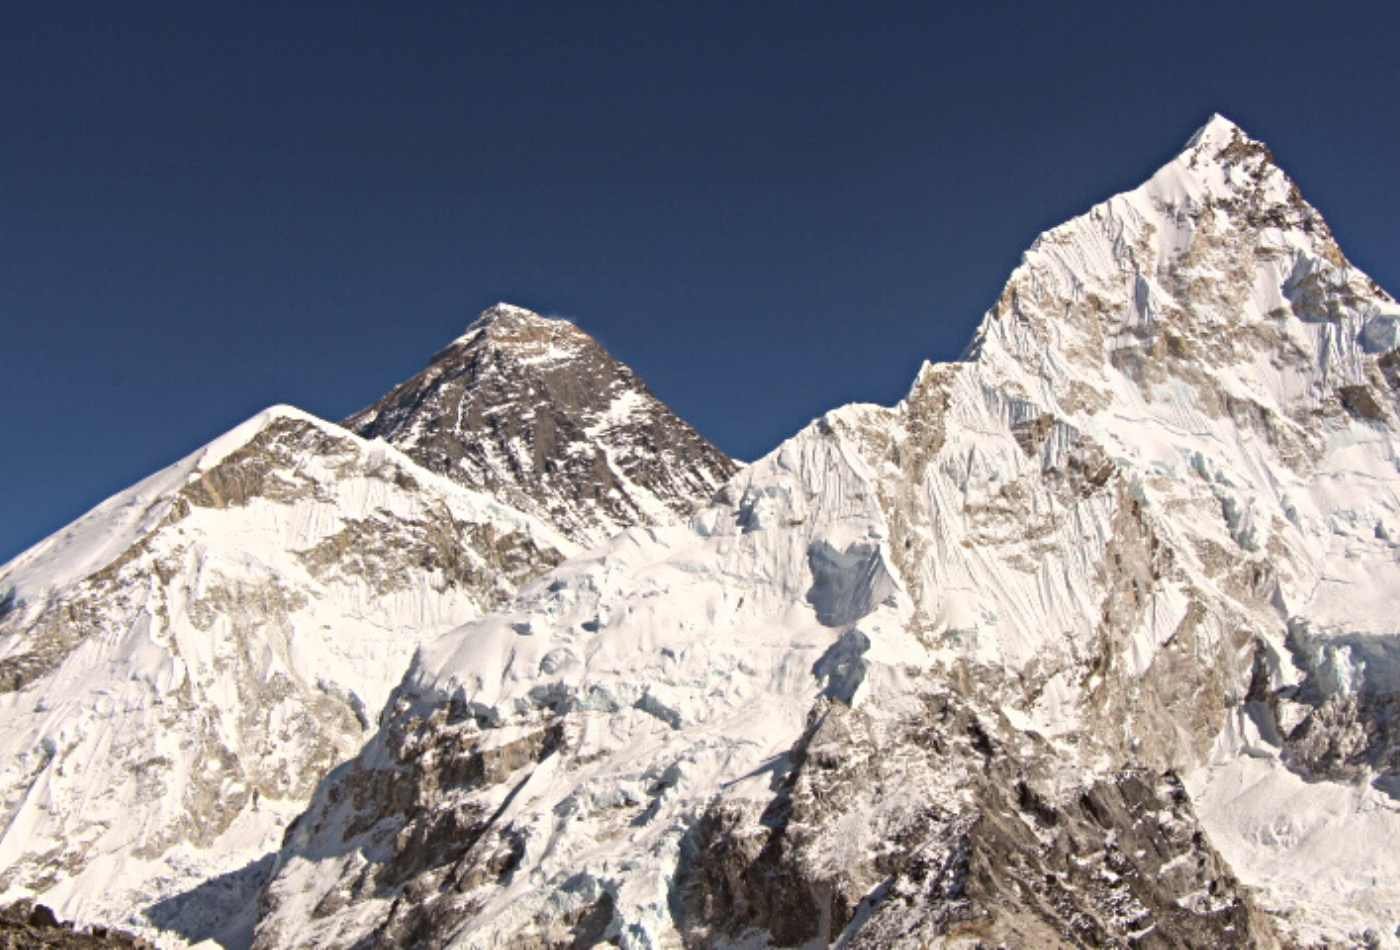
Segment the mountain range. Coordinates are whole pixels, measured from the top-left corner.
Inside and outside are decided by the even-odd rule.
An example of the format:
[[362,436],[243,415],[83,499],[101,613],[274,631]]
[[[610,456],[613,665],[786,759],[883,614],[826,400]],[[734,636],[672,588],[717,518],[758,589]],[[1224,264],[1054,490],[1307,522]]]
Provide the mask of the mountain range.
[[901,403],[836,408],[746,467],[727,459],[575,325],[499,303],[385,398],[337,425],[277,406],[123,493],[0,569],[1,893],[50,901],[67,917],[135,930],[172,945],[207,939],[225,947],[512,946],[1400,946],[1400,586],[1400,305],[1352,263],[1266,146],[1217,115],[1145,183],[1038,237],[956,363],[924,364]]

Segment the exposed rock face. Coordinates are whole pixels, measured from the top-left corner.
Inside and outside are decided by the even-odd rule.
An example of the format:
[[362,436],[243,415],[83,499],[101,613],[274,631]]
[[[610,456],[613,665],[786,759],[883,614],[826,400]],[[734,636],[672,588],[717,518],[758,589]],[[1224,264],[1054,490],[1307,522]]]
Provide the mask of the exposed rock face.
[[108,502],[0,571],[0,586],[14,585],[13,603],[0,625],[0,892],[42,895],[66,916],[151,929],[151,907],[210,876],[253,861],[274,847],[287,820],[300,810],[325,772],[358,750],[419,641],[505,602],[521,583],[560,561],[576,548],[543,523],[423,470],[404,455],[287,407],[262,414],[197,453]]
[[738,468],[734,463],[652,395],[642,380],[571,323],[500,303],[484,312],[465,334],[434,357],[427,368],[343,424],[366,438],[384,438],[427,468],[537,516],[579,543],[593,544],[635,524],[667,524],[687,516]]
[[72,924],[60,921],[49,907],[27,901],[16,902],[0,909],[0,950],[35,950],[40,947],[55,950],[140,950],[152,947],[147,941],[123,932],[99,926],[80,931],[75,929]]
[[[760,930],[782,947],[839,940],[852,947],[927,946],[952,941],[998,946],[1102,946],[1125,942],[1140,946],[1277,946],[1271,925],[1254,911],[1246,893],[1203,837],[1180,780],[1170,773],[1122,772],[1092,782],[1066,796],[1046,796],[1040,791],[1051,746],[1043,741],[1008,747],[952,694],[925,696],[925,711],[886,747],[852,758],[849,749],[866,746],[874,734],[862,714],[838,703],[816,709],[813,723],[793,753],[794,768],[759,820],[724,802],[715,803],[694,827],[691,858],[681,873],[679,922],[688,945],[709,946]],[[931,790],[927,805],[886,831],[886,846],[863,859],[836,865],[823,851],[831,841],[821,830],[857,819],[884,790],[908,783]],[[960,785],[966,793],[960,808],[948,809],[943,795]]]
[[421,649],[366,750],[327,778],[284,846],[260,906],[259,947],[330,946],[798,945],[811,940],[859,946],[1259,946],[1395,942],[1400,826],[1391,713],[1400,684],[1395,655],[1400,525],[1394,301],[1346,261],[1323,222],[1261,145],[1218,116],[1147,183],[1040,237],[1015,271],[962,363],[925,366],[898,407],[852,406],[830,413],[733,479],[688,524],[629,531],[525,588],[507,610],[445,634]]

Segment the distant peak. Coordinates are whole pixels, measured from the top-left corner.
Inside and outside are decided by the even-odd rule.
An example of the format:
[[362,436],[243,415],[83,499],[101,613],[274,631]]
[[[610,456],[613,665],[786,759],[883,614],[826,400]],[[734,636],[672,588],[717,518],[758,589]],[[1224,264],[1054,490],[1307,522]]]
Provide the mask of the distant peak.
[[484,310],[478,319],[483,320],[503,318],[534,319],[545,319],[539,314],[527,308],[501,301]]
[[531,363],[557,362],[560,358],[579,355],[593,339],[567,318],[547,317],[529,309],[500,301],[486,309],[448,346],[433,357],[432,362],[455,359],[464,349],[475,352],[484,349],[508,353],[517,358],[524,358]]
[[475,330],[496,325],[508,325],[517,326],[534,324],[541,326],[549,326],[568,325],[568,321],[546,317],[527,308],[504,302],[499,302],[482,311],[477,318],[468,327],[466,332],[470,333]]
[[1194,167],[1203,161],[1209,164],[1233,164],[1248,160],[1270,166],[1274,164],[1274,157],[1270,149],[1262,142],[1252,137],[1235,122],[1216,112],[1190,138],[1178,159]]
[[1250,137],[1235,123],[1218,112],[1212,114],[1205,124],[1198,129],[1187,142],[1186,149],[1191,150],[1203,146],[1226,146],[1238,136],[1246,139]]
[[459,344],[478,342],[506,342],[523,336],[529,338],[572,336],[585,335],[566,319],[544,316],[530,309],[504,302],[499,302],[482,311],[454,343]]

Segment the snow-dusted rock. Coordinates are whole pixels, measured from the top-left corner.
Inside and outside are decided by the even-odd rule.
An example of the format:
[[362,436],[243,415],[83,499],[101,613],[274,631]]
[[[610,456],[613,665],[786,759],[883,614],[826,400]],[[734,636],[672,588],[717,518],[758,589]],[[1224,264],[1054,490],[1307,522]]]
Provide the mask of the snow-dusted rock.
[[683,519],[737,469],[735,464],[653,396],[643,381],[572,323],[503,303],[490,307],[460,336],[434,357],[427,368],[343,424],[363,436],[385,439],[430,469],[538,517],[578,543],[591,545],[636,524],[669,524]]
[[66,916],[151,930],[158,925],[197,931],[205,922],[181,918],[181,910],[212,915],[219,907],[188,908],[178,896],[210,877],[254,863],[271,849],[325,771],[359,749],[419,641],[504,602],[519,583],[577,549],[545,524],[420,468],[403,454],[288,407],[274,407],[114,498],[0,569],[0,583],[15,592],[0,626],[0,886],[6,895],[39,894]]

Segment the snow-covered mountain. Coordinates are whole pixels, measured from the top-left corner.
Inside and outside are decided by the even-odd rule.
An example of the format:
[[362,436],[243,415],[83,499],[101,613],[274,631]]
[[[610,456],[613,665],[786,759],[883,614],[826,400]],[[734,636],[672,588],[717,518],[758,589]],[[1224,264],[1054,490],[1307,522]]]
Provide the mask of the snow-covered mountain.
[[[458,410],[477,423],[485,405],[491,431],[523,431],[541,471],[510,457],[520,483],[491,481],[489,494],[427,470],[402,452],[286,406],[269,409],[162,472],[121,493],[0,569],[0,899],[38,894],[63,916],[188,937],[215,936],[236,943],[252,923],[246,913],[288,819],[301,811],[325,771],[358,751],[420,642],[507,602],[521,585],[621,525],[677,521],[736,467],[646,392],[644,385],[573,326],[498,305],[434,362],[430,374],[453,369],[451,418],[434,420],[428,398],[415,401],[409,427],[389,435],[450,431],[474,452],[478,439],[458,427]],[[536,333],[556,341],[563,363],[543,367]],[[523,382],[516,371],[521,360],[534,367]]]
[[509,608],[444,634],[419,651],[368,746],[328,776],[288,834],[260,906],[257,947],[695,945],[1275,946],[1295,942],[1395,944],[1400,891],[1400,611],[1400,475],[1397,471],[1400,306],[1345,259],[1324,222],[1261,145],[1218,115],[1146,183],[1041,236],[1014,272],[962,362],[925,366],[898,406],[852,405],[830,413],[736,476],[687,523],[631,529],[529,585]]
[[0,629],[0,892],[41,895],[65,916],[151,926],[139,913],[217,873],[232,870],[267,853],[325,771],[358,750],[419,640],[501,604],[519,584],[577,549],[547,525],[418,467],[401,453],[288,407],[274,407],[109,501],[0,569],[0,586],[10,592]]
[[385,439],[427,468],[532,514],[581,544],[594,544],[637,524],[668,524],[684,518],[736,470],[738,466],[652,395],[644,382],[573,324],[503,303],[486,310],[466,331],[432,359],[427,368],[342,424],[364,437]]

